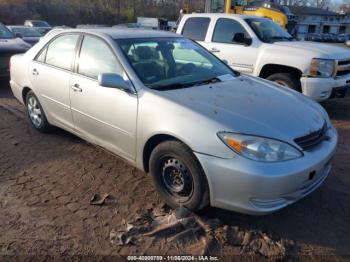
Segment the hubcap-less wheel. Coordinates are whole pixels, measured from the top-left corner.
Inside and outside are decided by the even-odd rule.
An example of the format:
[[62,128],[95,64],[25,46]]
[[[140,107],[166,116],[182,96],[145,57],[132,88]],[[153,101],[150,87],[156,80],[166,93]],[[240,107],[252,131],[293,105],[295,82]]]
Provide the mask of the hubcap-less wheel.
[[188,169],[183,163],[175,158],[168,158],[163,161],[162,170],[162,177],[165,188],[169,194],[176,198],[188,198],[192,196],[193,190],[193,180],[191,172]]
[[39,128],[41,126],[42,122],[42,113],[39,104],[37,100],[34,96],[31,96],[28,100],[28,104],[27,106],[30,119],[34,126]]

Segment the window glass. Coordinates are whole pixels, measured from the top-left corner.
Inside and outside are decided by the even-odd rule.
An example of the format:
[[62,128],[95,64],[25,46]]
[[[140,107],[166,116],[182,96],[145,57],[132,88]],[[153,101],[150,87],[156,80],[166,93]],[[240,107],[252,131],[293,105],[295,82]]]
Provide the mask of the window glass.
[[143,83],[148,87],[157,89],[168,88],[171,86],[184,86],[193,84],[222,76],[235,76],[235,72],[202,47],[194,42],[184,38],[150,38],[148,39],[122,39],[116,40],[130,64]]
[[197,17],[199,18],[189,18],[186,22],[183,29],[182,33],[184,36],[197,41],[204,41],[206,36],[210,20],[209,18],[203,18]]
[[24,37],[41,37],[41,34],[39,32],[32,28],[20,27],[13,27],[11,28],[12,30],[15,34],[19,33],[20,34]]
[[65,35],[59,37],[50,44],[47,51],[46,58],[46,63],[63,69],[70,70],[74,56],[75,49],[79,35]]
[[83,42],[80,54],[79,63],[78,73],[92,78],[97,79],[100,73],[117,73],[122,75],[122,71],[113,53],[106,43],[99,39],[95,37],[85,36]]
[[245,30],[240,23],[232,19],[219,19],[217,22],[214,32],[212,41],[214,42],[225,43],[234,43],[233,38],[236,33],[244,33],[247,37],[247,34]]
[[5,25],[0,24],[0,39],[6,38],[5,39],[11,38],[15,38],[14,37],[13,33],[4,26]]
[[42,62],[45,63],[46,56],[47,50],[47,48],[43,49],[45,50],[42,50],[40,54],[39,55],[38,57],[37,55],[36,61]]
[[264,18],[249,18],[245,19],[248,24],[256,34],[261,41],[269,43],[276,41],[291,41],[294,39],[293,38],[289,33],[276,23],[268,19]]

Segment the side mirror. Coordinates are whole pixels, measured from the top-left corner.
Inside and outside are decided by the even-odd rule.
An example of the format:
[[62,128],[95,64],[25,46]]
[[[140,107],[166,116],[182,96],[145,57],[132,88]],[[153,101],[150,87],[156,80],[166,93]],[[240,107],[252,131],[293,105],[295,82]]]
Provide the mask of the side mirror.
[[14,35],[18,38],[23,38],[22,34],[18,33],[17,33]]
[[110,88],[117,88],[127,92],[130,93],[131,91],[128,84],[127,83],[119,74],[109,73],[103,73],[98,75],[98,82],[100,86]]
[[252,41],[252,39],[250,38],[246,38],[245,34],[243,33],[236,33],[233,37],[232,41],[236,43],[241,44],[248,46],[251,45]]

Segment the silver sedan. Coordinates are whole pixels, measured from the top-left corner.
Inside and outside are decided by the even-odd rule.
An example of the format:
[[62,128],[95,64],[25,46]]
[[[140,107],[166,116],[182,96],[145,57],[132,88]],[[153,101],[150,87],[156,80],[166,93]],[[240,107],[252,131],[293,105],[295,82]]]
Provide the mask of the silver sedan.
[[62,128],[123,158],[138,168],[152,175],[155,187],[164,201],[172,207],[183,205],[192,210],[198,210],[209,204],[213,206],[250,214],[264,214],[276,211],[304,197],[320,186],[330,173],[332,157],[337,146],[337,133],[325,111],[321,106],[300,94],[262,79],[240,75],[196,43],[175,34],[162,32],[124,29],[82,29],[59,31],[45,38],[25,54],[11,57],[11,87],[17,99],[26,105],[31,125],[40,132],[49,132],[53,126]]

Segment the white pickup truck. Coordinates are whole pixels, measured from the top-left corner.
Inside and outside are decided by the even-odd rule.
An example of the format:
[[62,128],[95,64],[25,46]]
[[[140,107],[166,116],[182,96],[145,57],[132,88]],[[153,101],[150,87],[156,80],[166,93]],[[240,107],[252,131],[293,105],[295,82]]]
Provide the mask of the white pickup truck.
[[176,32],[196,41],[207,49],[226,62],[234,69],[240,72],[267,79],[301,92],[317,101],[322,101],[334,96],[339,97],[345,96],[347,87],[350,83],[350,51],[344,48],[319,43],[296,41],[283,29],[269,19],[252,16],[221,14],[190,14],[183,17]]

